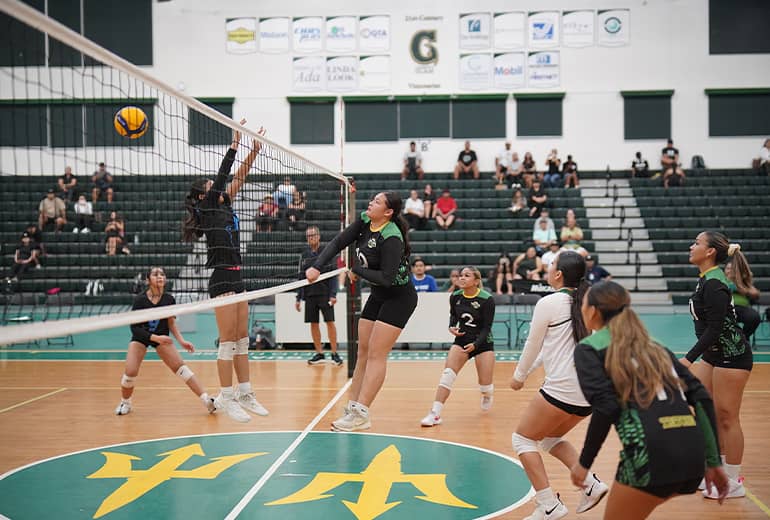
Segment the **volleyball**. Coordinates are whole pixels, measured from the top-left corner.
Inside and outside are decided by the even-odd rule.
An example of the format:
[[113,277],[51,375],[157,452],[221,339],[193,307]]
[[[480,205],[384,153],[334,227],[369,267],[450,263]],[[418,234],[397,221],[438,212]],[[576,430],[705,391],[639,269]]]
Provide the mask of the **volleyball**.
[[116,114],[114,118],[114,127],[119,134],[130,139],[136,139],[145,134],[148,128],[148,122],[147,117],[143,110],[134,106],[128,106],[120,109]]

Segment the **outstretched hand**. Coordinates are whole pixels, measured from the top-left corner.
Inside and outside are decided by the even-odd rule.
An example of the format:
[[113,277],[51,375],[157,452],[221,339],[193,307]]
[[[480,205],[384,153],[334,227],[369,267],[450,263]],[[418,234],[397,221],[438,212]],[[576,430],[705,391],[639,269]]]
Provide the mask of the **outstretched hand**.
[[[261,149],[261,143],[260,141],[256,139],[252,139],[252,149],[255,153],[259,153]],[[264,127],[260,126],[259,131],[258,129],[257,134],[263,137],[266,135],[266,130]]]
[[706,490],[711,490],[712,486],[718,491],[718,502],[721,504],[725,499],[730,487],[729,480],[723,467],[708,467],[706,470],[704,478],[705,478]]
[[[232,142],[231,147],[232,149],[237,150],[238,147],[240,143],[241,136],[241,132],[238,130],[234,129],[233,132]],[[242,127],[247,121],[244,117],[239,122]]]

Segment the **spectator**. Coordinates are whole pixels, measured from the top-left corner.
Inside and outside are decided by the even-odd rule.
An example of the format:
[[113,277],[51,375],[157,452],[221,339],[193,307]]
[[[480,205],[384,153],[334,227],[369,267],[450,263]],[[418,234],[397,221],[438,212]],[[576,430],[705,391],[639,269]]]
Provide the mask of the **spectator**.
[[462,176],[471,176],[475,179],[479,178],[479,172],[476,152],[470,148],[470,141],[465,141],[464,149],[459,153],[453,176],[454,179],[458,179]]
[[405,201],[403,213],[405,218],[409,225],[410,229],[422,229],[425,221],[425,207],[423,201],[418,196],[417,190],[410,190],[410,197]]
[[128,255],[130,252],[126,244],[125,220],[117,212],[113,211],[110,214],[110,218],[105,227],[104,232],[106,233],[105,248],[108,256],[115,256],[119,250],[124,254]]
[[526,152],[523,160],[521,165],[522,169],[522,177],[526,188],[532,188],[532,183],[537,173],[536,168],[536,164],[531,153],[532,152]]
[[522,163],[517,153],[513,152],[509,169],[510,173],[506,177],[507,184],[509,189],[516,188],[520,188],[523,184],[524,181],[522,177],[523,171]]
[[547,201],[547,195],[539,180],[535,179],[532,183],[532,187],[529,192],[528,199],[528,203],[530,208],[529,215],[531,217],[539,217]]
[[14,264],[11,270],[11,276],[6,278],[6,283],[10,281],[18,281],[27,270],[36,266],[41,266],[37,260],[37,250],[33,248],[32,240],[29,234],[24,231],[19,245],[15,252],[14,259]]
[[510,175],[512,175],[512,171],[511,168],[513,160],[513,153],[511,150],[511,142],[506,140],[504,149],[497,154],[495,158],[495,177],[498,184],[502,185],[504,180]]
[[507,293],[508,295],[513,293],[512,281],[513,277],[513,272],[511,259],[507,253],[501,253],[495,268],[495,286],[496,294],[500,295],[503,294],[502,287],[504,279],[505,281]]
[[97,171],[95,171],[92,177],[92,181],[93,185],[92,190],[92,202],[96,203],[99,199],[101,193],[105,192],[107,196],[107,202],[112,204],[114,195],[113,184],[113,176],[106,170],[106,166],[104,162],[100,162]]
[[562,226],[560,234],[560,239],[563,247],[570,249],[575,249],[579,248],[584,236],[582,229],[577,223],[575,213],[573,209],[568,209],[566,216],[566,220],[564,226]]
[[611,280],[612,278],[611,274],[596,263],[595,259],[591,255],[585,256],[586,266],[586,280],[590,286],[591,285],[603,280]]
[[93,210],[92,203],[88,202],[85,195],[81,194],[78,198],[77,202],[74,204],[75,218],[75,226],[72,233],[82,232],[83,233],[89,233],[93,218]]
[[517,188],[514,193],[509,210],[515,215],[519,213],[523,209],[527,208],[527,201],[523,194],[521,189]]
[[527,248],[526,252],[519,255],[515,260],[513,266],[513,278],[516,280],[522,279],[527,280],[540,280],[541,278],[540,274],[543,270],[541,260],[538,256],[534,245]]
[[33,249],[38,251],[37,259],[41,260],[47,255],[43,241],[43,235],[38,225],[36,224],[29,224],[26,229],[26,233],[31,237]]
[[761,175],[770,174],[770,139],[766,139],[762,147],[759,152],[758,157],[754,159],[753,164],[755,171]]
[[291,178],[287,176],[283,179],[282,183],[278,185],[273,195],[274,200],[280,209],[287,209],[291,204],[297,190],[295,185],[292,184]]
[[548,229],[555,230],[555,226],[554,222],[550,217],[550,212],[548,208],[543,208],[539,217],[534,221],[533,228],[533,232],[540,228],[540,221],[545,221]]
[[726,263],[724,271],[729,281],[728,287],[731,291],[736,316],[738,323],[742,324],[744,335],[748,339],[753,335],[761,322],[761,318],[758,312],[751,305],[759,300],[760,291],[753,284],[753,274],[744,255],[734,256]]
[[435,214],[435,210],[436,196],[430,184],[425,184],[424,190],[422,198],[424,206],[424,219],[430,219],[434,218]]
[[72,170],[70,166],[66,166],[64,174],[58,178],[58,185],[60,193],[60,197],[70,203],[75,197],[75,188],[78,181],[76,177],[72,174]]
[[277,221],[278,214],[280,209],[278,205],[274,201],[273,196],[267,195],[263,198],[263,202],[258,209],[258,231],[272,232],[273,228]]
[[411,277],[412,282],[417,292],[437,292],[438,290],[437,284],[434,277],[426,273],[426,266],[424,260],[417,256],[412,262],[411,272],[412,271]]
[[667,170],[679,165],[679,150],[673,146],[673,140],[669,138],[667,141],[667,146],[662,149],[660,161],[661,163],[661,167],[665,174]]
[[458,282],[460,273],[459,269],[452,269],[449,276],[449,280],[442,286],[441,291],[444,292],[453,292],[459,289]]
[[563,165],[564,183],[565,181],[564,187],[569,189],[570,185],[575,188],[579,188],[578,168],[576,163],[573,159],[571,155],[567,155],[567,161]]
[[66,217],[66,205],[55,193],[53,188],[49,189],[45,198],[40,201],[39,208],[39,212],[38,225],[41,230],[50,222],[54,223],[55,230],[58,234],[67,222]]
[[404,165],[402,170],[401,177],[402,181],[415,176],[418,180],[422,180],[424,176],[424,171],[421,165],[422,163],[422,156],[420,151],[416,149],[416,144],[413,140],[409,145],[410,147],[409,151],[405,152],[403,160]]
[[558,157],[558,153],[556,148],[554,148],[547,157],[545,162],[547,170],[543,178],[543,186],[556,188],[561,186],[561,176],[559,172],[559,168],[561,164],[561,160]]
[[647,160],[643,158],[641,152],[637,151],[634,159],[632,163],[631,173],[633,178],[639,177],[640,178],[647,178],[650,176],[649,169],[649,164]]
[[558,243],[554,229],[548,229],[546,220],[539,220],[539,229],[534,231],[532,237],[537,253],[541,255],[547,250],[549,249],[552,243]]
[[436,203],[435,208],[435,219],[440,229],[447,230],[452,226],[456,218],[457,204],[455,200],[451,195],[449,189],[443,189],[442,195]]
[[543,272],[547,273],[550,265],[555,259],[560,250],[559,244],[555,242],[552,242],[549,247],[549,250],[543,253],[541,257],[541,261],[543,266]]
[[306,204],[305,202],[306,196],[305,192],[296,191],[293,196],[291,203],[288,205],[287,214],[287,219],[289,224],[289,228],[292,232],[296,229],[297,223],[304,219],[305,215]]

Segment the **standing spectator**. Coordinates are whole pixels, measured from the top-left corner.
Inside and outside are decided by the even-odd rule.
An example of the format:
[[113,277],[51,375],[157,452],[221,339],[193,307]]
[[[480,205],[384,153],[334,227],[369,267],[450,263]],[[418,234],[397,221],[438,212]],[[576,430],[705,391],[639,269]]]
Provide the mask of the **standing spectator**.
[[564,187],[569,189],[570,185],[575,188],[579,188],[578,168],[576,163],[573,159],[571,155],[567,155],[567,161],[563,165],[564,183],[565,181]]
[[305,192],[296,191],[292,199],[291,203],[289,203],[286,215],[289,224],[289,228],[291,231],[295,230],[298,222],[304,219],[305,215],[306,204],[305,200],[306,196]]
[[522,175],[525,187],[530,189],[534,180],[537,174],[535,161],[532,156],[531,152],[526,152],[523,160],[521,165],[522,169]]
[[550,217],[550,212],[548,208],[543,208],[539,217],[534,221],[533,228],[533,232],[540,228],[540,221],[545,221],[548,229],[555,230],[555,226],[554,222]]
[[422,198],[424,206],[424,219],[430,219],[434,218],[435,214],[435,210],[436,196],[430,184],[425,184],[424,190]]
[[456,218],[455,214],[458,207],[454,198],[452,197],[449,189],[443,189],[442,195],[436,203],[435,208],[435,219],[439,227],[444,230],[448,230],[453,224]]
[[[315,365],[326,361],[321,340],[319,313],[322,314],[327,327],[327,332],[331,349],[331,361],[338,366],[342,366],[342,360],[337,351],[337,333],[334,312],[334,306],[337,300],[337,277],[332,277],[298,289],[295,305],[297,311],[301,311],[301,301],[305,300],[305,311],[304,322],[310,324],[311,334],[315,353],[308,361],[308,365]],[[301,252],[299,276],[301,280],[305,278],[305,270],[313,266],[322,249],[320,241],[320,232],[318,227],[314,225],[308,227],[306,231],[307,247]],[[334,269],[333,264],[330,263],[321,267],[320,272],[328,272]]]
[[649,169],[649,164],[647,160],[643,158],[641,152],[637,151],[634,159],[632,162],[631,173],[633,178],[639,177],[640,178],[647,178],[650,176]]
[[513,278],[517,280],[523,279],[526,280],[541,280],[542,264],[541,260],[537,255],[534,245],[527,248],[526,252],[519,255],[515,260],[513,266]]
[[531,217],[539,217],[547,202],[548,197],[543,186],[539,180],[535,179],[532,183],[532,187],[529,192],[528,199],[528,203],[530,208],[529,215]]
[[424,227],[425,219],[425,207],[423,201],[418,196],[417,190],[410,190],[410,197],[404,202],[404,216],[409,225],[410,229],[421,229]]
[[460,273],[460,269],[452,269],[450,272],[449,279],[441,288],[441,292],[448,292],[452,293],[460,288],[458,284],[459,277]]
[[119,249],[124,254],[128,255],[130,252],[125,244],[125,239],[126,235],[125,230],[125,221],[117,212],[113,211],[110,214],[110,218],[105,227],[104,231],[106,234],[105,246],[108,256],[114,256]]
[[438,287],[434,277],[426,273],[426,266],[424,260],[417,256],[412,262],[411,269],[411,276],[412,282],[417,292],[438,292]]
[[401,181],[411,177],[415,177],[419,180],[422,180],[424,176],[424,171],[421,165],[422,163],[422,156],[420,151],[416,149],[416,143],[411,140],[409,151],[405,152],[403,160],[404,165],[401,174]]
[[725,264],[724,272],[729,281],[728,287],[732,292],[733,305],[738,323],[742,324],[744,334],[748,340],[754,333],[761,322],[761,318],[758,312],[752,307],[752,303],[756,302],[759,298],[760,294],[759,290],[753,285],[753,274],[744,255],[734,256]]
[[38,224],[40,229],[44,229],[49,222],[53,222],[56,233],[60,232],[63,227],[67,222],[66,217],[66,206],[63,200],[56,196],[53,188],[50,188],[47,193],[46,198],[42,199],[39,205],[39,213]]
[[273,199],[280,209],[287,209],[292,203],[297,190],[295,185],[292,184],[291,178],[287,176],[283,178],[282,183],[278,185],[273,195]]
[[560,234],[560,239],[563,247],[570,249],[580,249],[580,243],[583,239],[584,235],[581,227],[577,224],[576,217],[574,210],[570,208],[567,212],[564,226],[562,226]]
[[543,253],[541,257],[541,261],[543,266],[543,271],[547,273],[551,263],[552,263],[558,254],[560,250],[559,244],[555,242],[552,242],[549,247],[549,250]]
[[61,198],[69,203],[75,198],[75,190],[78,180],[73,174],[70,166],[66,166],[64,174],[58,178],[58,185]]
[[537,252],[540,256],[547,250],[549,249],[551,244],[558,244],[554,229],[548,229],[546,220],[539,220],[539,229],[534,231],[532,237]]
[[106,170],[106,166],[104,162],[100,162],[97,169],[92,176],[92,181],[93,185],[92,190],[92,202],[96,203],[99,199],[100,193],[105,192],[107,196],[107,202],[112,204],[114,195],[113,184],[113,176]]
[[263,231],[272,232],[277,219],[280,208],[274,201],[273,197],[267,194],[264,198],[262,203],[258,209],[258,231]]
[[31,268],[39,264],[37,261],[37,250],[33,249],[32,240],[29,234],[25,232],[22,235],[21,241],[15,252],[14,259],[14,264],[12,267],[10,278],[6,278],[6,282],[11,281],[18,281],[25,272]]
[[518,214],[523,209],[527,208],[527,201],[523,194],[521,189],[517,188],[514,193],[511,201],[511,205],[509,209],[514,215]]
[[758,158],[754,160],[755,171],[756,169],[760,175],[765,174],[770,174],[770,139],[766,139],[761,149],[760,149]]
[[585,256],[586,266],[586,281],[591,285],[600,281],[605,280],[609,281],[613,278],[610,273],[602,267],[598,265],[592,255]]
[[554,148],[547,157],[545,162],[547,170],[543,178],[543,182],[546,187],[551,187],[558,188],[561,184],[561,176],[559,172],[559,168],[561,164],[561,161],[558,157],[558,153],[556,148]]
[[470,148],[470,141],[465,141],[464,149],[459,153],[453,176],[454,179],[458,179],[462,176],[471,176],[475,179],[478,179],[480,175],[477,162],[477,156],[475,151]]
[[78,198],[77,202],[74,204],[75,218],[75,226],[72,233],[82,232],[83,233],[89,233],[91,224],[93,219],[93,210],[92,203],[88,202],[85,195],[81,194]]
[[503,184],[503,180],[512,174],[513,152],[511,150],[511,142],[506,140],[505,148],[498,153],[495,158],[495,166],[496,172],[495,177],[497,181],[497,184]]

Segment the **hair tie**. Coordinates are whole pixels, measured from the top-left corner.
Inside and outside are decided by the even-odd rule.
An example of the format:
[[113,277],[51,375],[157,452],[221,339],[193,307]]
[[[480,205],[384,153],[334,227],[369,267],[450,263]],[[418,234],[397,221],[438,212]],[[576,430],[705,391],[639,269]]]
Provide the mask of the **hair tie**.
[[739,243],[730,243],[728,247],[728,256],[733,256],[735,252],[740,251],[741,247]]

